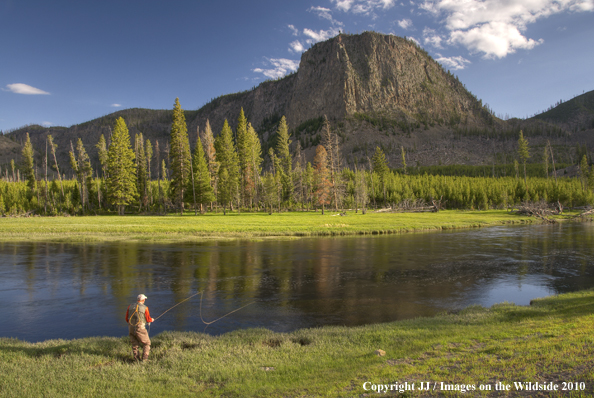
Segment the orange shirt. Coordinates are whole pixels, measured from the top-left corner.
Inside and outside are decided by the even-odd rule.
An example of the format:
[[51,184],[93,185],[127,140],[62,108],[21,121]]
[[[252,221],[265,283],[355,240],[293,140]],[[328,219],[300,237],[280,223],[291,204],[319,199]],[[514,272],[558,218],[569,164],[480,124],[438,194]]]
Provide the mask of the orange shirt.
[[[145,319],[147,323],[150,323],[154,321],[154,319],[150,317],[149,310],[147,306],[145,313]],[[129,321],[129,307],[131,306],[128,306],[125,317],[127,324]]]

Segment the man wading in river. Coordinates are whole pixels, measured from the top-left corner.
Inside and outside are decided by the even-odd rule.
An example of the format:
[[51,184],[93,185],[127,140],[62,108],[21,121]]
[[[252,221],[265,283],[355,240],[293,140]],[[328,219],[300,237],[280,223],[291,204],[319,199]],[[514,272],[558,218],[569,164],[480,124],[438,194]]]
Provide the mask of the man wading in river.
[[140,360],[139,351],[139,345],[143,344],[143,355],[142,360],[146,361],[149,355],[151,342],[145,325],[155,321],[150,316],[148,307],[143,304],[147,298],[144,294],[137,295],[137,302],[129,305],[127,309],[125,318],[127,323],[129,324],[129,333],[133,354],[135,360]]

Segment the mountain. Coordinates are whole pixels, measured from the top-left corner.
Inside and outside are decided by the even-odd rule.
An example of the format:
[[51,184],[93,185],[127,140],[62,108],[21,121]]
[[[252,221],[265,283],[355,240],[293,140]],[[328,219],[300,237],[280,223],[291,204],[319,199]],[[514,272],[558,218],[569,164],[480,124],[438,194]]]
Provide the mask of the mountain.
[[570,130],[579,131],[589,129],[594,129],[594,90],[577,96],[570,100],[560,103],[555,107],[533,117],[533,119],[541,120],[563,126]]
[[[298,140],[311,161],[324,115],[328,117],[333,128],[341,138],[341,151],[347,164],[367,164],[377,145],[383,148],[392,167],[399,167],[401,147],[406,151],[408,165],[457,164],[487,164],[510,161],[520,128],[525,128],[532,145],[548,140],[568,144],[572,134],[549,121],[537,119],[526,121],[501,121],[453,75],[445,69],[413,41],[390,35],[368,32],[358,35],[341,34],[324,42],[317,43],[302,55],[298,71],[281,79],[263,82],[252,90],[218,97],[198,110],[185,112],[190,140],[194,145],[198,129],[203,130],[207,119],[217,135],[226,119],[234,127],[241,108],[261,136],[264,154],[273,143],[274,133],[281,116],[286,116],[294,145]],[[60,166],[69,171],[68,151],[72,142],[82,139],[95,167],[98,163],[95,145],[102,133],[108,137],[116,118],[121,116],[125,119],[132,135],[141,132],[154,143],[159,139],[162,159],[168,142],[172,110],[127,109],[70,128],[30,126],[12,132],[8,135],[17,142],[23,141],[27,131],[37,151],[44,149],[46,134],[52,134],[58,146]]]

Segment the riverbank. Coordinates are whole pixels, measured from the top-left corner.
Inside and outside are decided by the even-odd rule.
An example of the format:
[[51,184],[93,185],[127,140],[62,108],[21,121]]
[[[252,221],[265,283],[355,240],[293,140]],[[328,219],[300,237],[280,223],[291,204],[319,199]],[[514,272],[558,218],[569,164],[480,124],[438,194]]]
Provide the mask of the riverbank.
[[[328,327],[300,330],[290,333],[275,333],[262,329],[241,330],[215,337],[199,333],[164,332],[154,337],[150,359],[147,363],[132,363],[128,338],[96,337],[72,340],[52,340],[34,344],[7,338],[0,339],[0,396],[5,397],[70,396],[99,397],[183,397],[187,396],[230,397],[352,397],[373,396],[373,386],[401,384],[411,389],[404,396],[439,396],[445,394],[465,396],[550,396],[542,391],[518,391],[520,385],[524,388],[547,388],[557,386],[559,394],[568,395],[572,387],[575,396],[591,396],[594,392],[594,335],[594,289],[535,300],[529,307],[499,304],[487,309],[475,306],[453,314],[359,327]],[[497,384],[510,386],[507,392],[495,391]],[[431,391],[418,391],[422,383],[429,383]],[[384,350],[385,356],[377,355],[375,350]],[[399,396],[396,391],[382,396]],[[492,390],[480,392],[481,386]]]
[[[340,216],[338,212],[327,211],[324,216],[319,212],[289,212],[268,214],[264,213],[209,213],[197,216],[191,213],[162,216],[102,216],[3,218],[0,221],[0,241],[20,241],[24,240],[81,242],[98,241],[138,241],[179,242],[209,239],[247,239],[273,237],[330,236],[364,234],[392,234],[468,228],[507,224],[541,223],[542,221],[533,217],[518,215],[502,210],[476,211],[456,211],[452,210],[435,213],[383,213],[369,212],[365,215],[349,211],[346,216]],[[569,213],[561,216],[556,216],[556,220],[566,220],[576,214]]]

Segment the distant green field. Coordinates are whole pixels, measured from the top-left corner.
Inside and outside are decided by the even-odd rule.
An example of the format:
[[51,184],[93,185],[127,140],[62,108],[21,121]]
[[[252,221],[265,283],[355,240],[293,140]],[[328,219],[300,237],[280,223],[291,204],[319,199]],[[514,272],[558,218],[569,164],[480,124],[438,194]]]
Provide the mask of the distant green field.
[[340,216],[338,212],[326,211],[325,216],[318,212],[289,212],[268,214],[264,213],[211,213],[195,216],[191,213],[162,216],[112,216],[0,218],[0,240],[89,241],[116,241],[120,240],[163,241],[191,241],[209,238],[213,239],[343,235],[362,234],[386,234],[442,230],[446,229],[469,228],[504,224],[541,222],[533,217],[515,215],[504,210],[474,211],[452,211],[433,213],[383,213],[369,212],[364,215],[350,210],[346,216]]
[[[351,397],[378,396],[402,397],[453,396],[469,397],[484,396],[558,396],[591,397],[594,393],[594,314],[594,290],[535,300],[531,306],[498,304],[489,309],[474,306],[454,314],[357,327],[325,327],[300,330],[290,333],[276,333],[263,329],[239,330],[215,337],[200,333],[165,332],[153,337],[149,363],[133,363],[128,337],[94,337],[72,340],[52,340],[33,344],[14,339],[0,338],[0,396],[7,398],[40,397]],[[526,384],[555,387],[556,391],[525,391]],[[377,394],[380,385],[388,394]],[[386,355],[377,355],[375,350],[382,350]],[[430,390],[420,391],[421,383]],[[506,388],[505,392],[496,390],[497,386]]]

